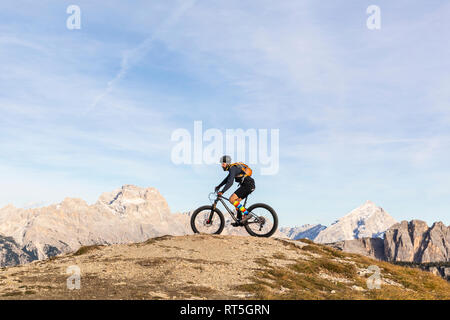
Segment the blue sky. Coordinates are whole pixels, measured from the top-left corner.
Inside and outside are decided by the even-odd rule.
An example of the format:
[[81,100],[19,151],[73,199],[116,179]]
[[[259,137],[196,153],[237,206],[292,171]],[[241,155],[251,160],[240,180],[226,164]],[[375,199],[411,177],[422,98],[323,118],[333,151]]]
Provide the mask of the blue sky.
[[[80,197],[93,203],[102,192],[112,190],[124,184],[157,187],[174,211],[186,211],[208,202],[207,194],[225,176],[220,167],[212,165],[194,166],[172,164],[170,156],[174,144],[169,138],[178,127],[192,131],[194,120],[201,120],[205,129],[259,128],[280,130],[280,171],[274,176],[260,176],[256,167],[256,191],[250,200],[270,203],[280,214],[281,225],[328,224],[370,199],[390,213],[397,220],[421,219],[431,223],[438,220],[450,224],[450,64],[449,59],[450,3],[446,1],[227,1],[133,1],[133,6],[125,1],[6,1],[0,3],[0,173],[1,178],[0,206],[12,203],[17,206],[61,201],[65,196]],[[381,7],[381,29],[374,31],[366,28],[366,8],[373,3]],[[81,30],[68,30],[66,9],[71,3],[81,7]]]

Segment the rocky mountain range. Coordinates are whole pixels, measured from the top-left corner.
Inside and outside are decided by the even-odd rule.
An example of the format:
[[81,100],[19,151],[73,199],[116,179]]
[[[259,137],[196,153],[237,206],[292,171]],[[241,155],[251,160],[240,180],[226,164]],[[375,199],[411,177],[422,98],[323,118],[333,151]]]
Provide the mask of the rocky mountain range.
[[[1,265],[7,265],[13,261],[26,261],[45,258],[59,254],[76,251],[80,246],[87,245],[138,242],[154,237],[169,234],[179,235],[186,234],[183,218],[175,214],[171,214],[166,201],[155,188],[143,188],[127,185],[119,189],[101,195],[97,202],[91,205],[80,199],[67,198],[60,203],[40,208],[28,209],[16,208],[10,205],[0,209],[0,235],[7,237],[3,246],[4,253],[0,256]],[[22,252],[19,258],[7,259],[6,256],[13,257],[12,253],[6,254],[6,248],[11,252],[18,254],[18,249]]]
[[425,221],[417,220],[413,220],[409,222],[405,221],[395,224],[386,231],[384,239],[374,238],[366,238],[340,241],[330,244],[333,247],[347,252],[365,255],[380,260],[396,263],[400,263],[404,265],[417,266],[423,269],[431,271],[449,280],[450,280],[450,226],[446,227],[442,222],[436,222],[430,228]]
[[442,222],[436,222],[429,228],[425,221],[415,220],[409,221],[403,221],[392,226],[386,231],[384,239],[366,238],[340,241],[333,243],[334,246],[348,252],[352,252],[373,257],[377,259],[392,262],[406,262],[417,263],[446,262],[450,261],[450,226],[446,227]]
[[[60,203],[38,208],[19,208],[9,205],[0,210],[0,267],[11,266],[78,250],[81,246],[132,243],[141,242],[151,238],[166,235],[187,235],[192,234],[190,223],[191,212],[183,213],[172,213],[164,197],[154,188],[142,188],[130,185],[126,185],[111,192],[103,193],[94,204],[90,205],[81,199],[67,198]],[[362,253],[385,261],[406,261],[419,262],[448,260],[449,253],[448,228],[438,223],[429,228],[422,222],[417,221],[409,223],[403,222],[399,224],[385,211],[372,202],[368,201],[328,227],[320,224],[289,228],[280,228],[274,236],[278,238],[301,239],[305,238],[320,243],[334,243],[337,248],[345,251]],[[231,220],[226,214],[227,219],[223,235],[248,235],[243,228],[234,228],[230,226]]]
[[300,227],[290,228],[286,227],[280,228],[280,232],[290,239],[299,239],[306,238],[314,241],[318,243],[330,243],[345,240],[359,239],[367,237],[374,238],[382,238],[387,229],[396,223],[396,220],[389,215],[383,208],[377,206],[372,201],[367,201],[361,206],[355,209],[335,222],[329,227],[320,224],[312,225],[305,225]]

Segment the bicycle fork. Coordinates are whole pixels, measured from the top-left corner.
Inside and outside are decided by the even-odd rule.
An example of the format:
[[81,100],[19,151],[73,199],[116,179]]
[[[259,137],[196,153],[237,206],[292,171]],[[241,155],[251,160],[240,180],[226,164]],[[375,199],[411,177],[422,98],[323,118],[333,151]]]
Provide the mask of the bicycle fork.
[[208,219],[206,222],[208,224],[212,224],[212,221],[213,215],[217,205],[217,200],[216,200],[213,205]]

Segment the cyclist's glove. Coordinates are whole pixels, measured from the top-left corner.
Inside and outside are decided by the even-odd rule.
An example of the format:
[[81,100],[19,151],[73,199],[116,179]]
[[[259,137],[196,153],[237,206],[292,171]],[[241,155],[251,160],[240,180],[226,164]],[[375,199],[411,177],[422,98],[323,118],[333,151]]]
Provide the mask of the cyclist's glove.
[[220,187],[218,186],[215,187],[215,192],[217,193],[219,191]]

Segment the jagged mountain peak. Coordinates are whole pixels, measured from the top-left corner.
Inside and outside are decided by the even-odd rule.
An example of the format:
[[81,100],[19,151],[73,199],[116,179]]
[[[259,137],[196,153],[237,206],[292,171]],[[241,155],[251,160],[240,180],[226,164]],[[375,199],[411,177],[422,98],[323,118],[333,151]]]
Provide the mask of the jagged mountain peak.
[[352,210],[346,215],[332,224],[332,225],[319,233],[315,241],[321,243],[330,243],[345,240],[357,239],[365,237],[382,237],[387,229],[396,223],[396,220],[389,215],[384,209],[378,206],[372,201],[368,200],[362,205]]
[[382,208],[378,206],[373,202],[369,200],[368,199],[365,203],[349,212],[349,213],[337,221],[339,222],[340,220],[348,218],[363,217],[368,217],[373,215],[382,214],[386,214],[386,213],[383,208]]
[[16,207],[12,204],[10,203],[5,206],[1,208],[0,209],[1,210],[16,209]]
[[[87,202],[82,199],[78,198],[67,197],[59,204],[62,206],[80,206],[78,205],[86,206],[88,205]],[[38,209],[37,207],[36,209]]]
[[441,221],[437,221],[436,223],[435,221],[431,227],[431,229],[438,228],[446,228],[446,225]]
[[98,207],[105,207],[119,217],[132,217],[139,220],[145,219],[146,220],[150,219],[153,221],[158,220],[159,222],[163,222],[167,220],[167,216],[170,215],[170,209],[165,199],[156,188],[150,187],[145,188],[133,185],[123,185],[123,186],[110,192],[106,192],[101,195],[95,205]]
[[97,201],[108,205],[119,204],[139,204],[151,201],[160,200],[166,201],[164,199],[157,189],[152,187],[145,188],[132,185],[123,185],[122,187],[114,190],[110,192],[104,192]]

